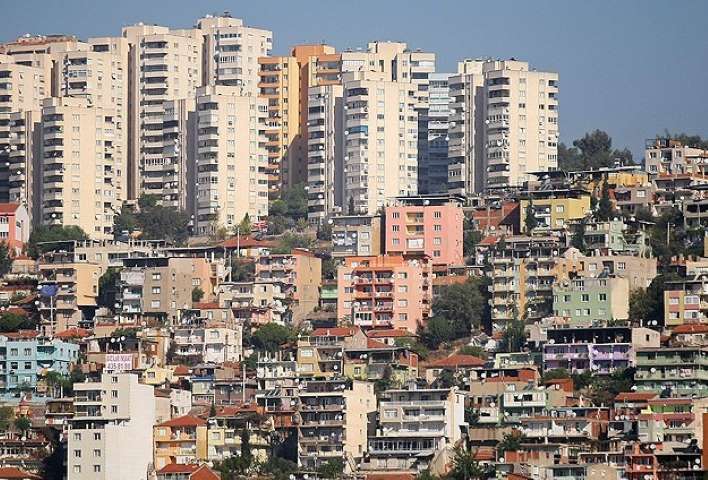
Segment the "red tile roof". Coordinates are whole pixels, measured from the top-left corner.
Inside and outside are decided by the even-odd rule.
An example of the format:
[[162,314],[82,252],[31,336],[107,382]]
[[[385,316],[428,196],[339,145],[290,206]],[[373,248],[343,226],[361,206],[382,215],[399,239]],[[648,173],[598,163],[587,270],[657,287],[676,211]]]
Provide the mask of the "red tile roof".
[[249,236],[240,235],[240,239],[236,236],[228,239],[223,242],[222,246],[226,248],[256,248],[254,247],[267,248],[273,247],[277,244],[275,241],[265,240],[258,240]]
[[0,203],[0,214],[6,214],[13,213],[18,209],[20,205],[16,203]]
[[379,341],[371,339],[367,339],[367,349],[372,349],[391,348],[390,346],[383,343]]
[[353,336],[356,330],[355,328],[347,327],[336,327],[332,328],[317,328],[311,332],[310,336],[317,337],[344,337]]
[[221,480],[221,477],[206,465],[202,465],[201,467],[190,476],[190,480]]
[[14,467],[0,467],[0,480],[13,480],[18,479],[25,480],[23,479],[36,480],[41,480],[42,477],[29,473]]
[[442,368],[449,367],[457,368],[462,367],[473,367],[484,366],[485,362],[484,360],[476,356],[460,354],[455,354],[448,357],[430,363],[430,367],[438,367]]
[[405,329],[373,329],[366,332],[366,333],[369,338],[400,338],[415,337],[418,335],[412,333]]
[[193,308],[196,309],[204,310],[209,309],[218,309],[219,307],[218,303],[216,302],[198,302],[193,305]]
[[84,338],[89,336],[92,334],[89,330],[77,327],[73,327],[66,330],[56,333],[55,337],[62,339],[79,338]]
[[157,471],[157,474],[173,474],[186,473],[190,474],[196,471],[200,466],[196,464],[187,464],[169,463],[161,469]]
[[370,473],[366,475],[366,480],[412,480],[416,477],[412,474],[408,473]]
[[189,373],[189,368],[183,365],[178,365],[174,368],[173,373],[175,375],[188,375]]
[[194,416],[188,415],[183,416],[175,418],[157,425],[163,427],[191,427],[204,426],[208,423],[206,421],[200,418]]
[[708,324],[685,324],[683,325],[679,325],[672,328],[672,334],[685,334],[704,333],[708,333]]
[[16,332],[10,332],[2,333],[2,335],[8,338],[15,339],[31,339],[35,338],[39,336],[39,332],[32,330],[20,330]]
[[647,401],[656,397],[658,394],[651,392],[620,392],[615,398],[615,402],[622,401]]

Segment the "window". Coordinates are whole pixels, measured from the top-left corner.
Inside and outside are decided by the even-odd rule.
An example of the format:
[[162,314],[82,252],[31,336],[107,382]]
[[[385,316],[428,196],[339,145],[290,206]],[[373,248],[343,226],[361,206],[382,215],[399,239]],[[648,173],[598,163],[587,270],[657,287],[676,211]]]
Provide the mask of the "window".
[[155,300],[151,301],[151,308],[160,308],[160,301],[158,300]]
[[436,245],[441,245],[442,241],[441,243],[441,237],[435,237],[433,243]]
[[152,287],[152,294],[160,294],[161,292],[161,288],[159,287]]
[[395,232],[399,232],[400,228],[400,226],[398,225],[392,225],[392,231]]
[[679,299],[674,297],[671,297],[669,300],[670,305],[678,305],[679,303]]
[[392,418],[396,418],[397,416],[397,410],[393,409],[385,409],[384,412],[384,418],[390,419]]
[[101,457],[101,450],[99,449],[94,449],[93,452],[94,457]]
[[74,441],[81,441],[81,433],[74,433],[73,436]]
[[620,270],[625,270],[626,268],[626,263],[624,262],[618,262],[617,265],[617,269]]
[[584,309],[583,315],[586,316],[590,316],[591,312],[590,309]]
[[436,257],[440,257],[441,255],[441,251],[439,250],[434,250],[433,252],[433,256]]
[[313,351],[310,349],[301,349],[301,353],[302,357],[311,358],[313,355]]
[[407,300],[403,299],[402,300],[398,300],[398,307],[400,307],[404,308],[408,306],[408,304]]
[[581,297],[581,301],[584,302],[589,302],[590,298],[589,299],[589,294],[582,294]]
[[81,466],[79,465],[74,465],[73,468],[74,473],[81,473]]
[[400,217],[400,212],[393,212],[392,214],[392,218],[395,219],[399,219]]
[[438,232],[441,231],[442,231],[442,226],[440,225],[434,225],[434,231]]
[[100,473],[101,471],[101,465],[95,465],[94,464],[93,469],[95,473]]
[[111,413],[117,414],[118,412],[118,406],[116,405],[112,405],[111,408]]
[[442,218],[442,213],[439,211],[435,211],[433,217],[436,219],[438,219]]
[[161,278],[161,274],[159,273],[152,273],[152,280],[155,281],[159,281]]
[[74,449],[74,457],[77,458],[81,458],[81,451],[80,449],[76,449],[75,451]]
[[556,213],[564,213],[564,205],[557,205],[555,209],[556,209]]
[[111,395],[112,393],[112,398],[118,398],[118,390],[112,390]]
[[603,293],[600,293],[598,296],[599,301],[603,301],[601,302],[607,301],[607,294]]

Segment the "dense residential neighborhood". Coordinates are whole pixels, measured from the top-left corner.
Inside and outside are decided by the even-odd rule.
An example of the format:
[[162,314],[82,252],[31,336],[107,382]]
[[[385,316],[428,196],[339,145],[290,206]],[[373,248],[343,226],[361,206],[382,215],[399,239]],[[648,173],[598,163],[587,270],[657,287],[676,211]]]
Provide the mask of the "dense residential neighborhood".
[[708,426],[708,141],[696,135],[648,132],[642,158],[614,145],[609,134],[597,128],[568,145],[560,142],[560,73],[540,70],[519,59],[466,58],[449,74],[436,69],[436,54],[402,42],[376,41],[341,52],[326,43],[293,45],[287,55],[272,55],[273,33],[226,14],[205,16],[186,29],[139,23],[84,40],[72,35],[28,35],[0,44],[0,479],[231,480],[237,478],[403,480],[685,480],[705,478],[708,456],[703,447]]

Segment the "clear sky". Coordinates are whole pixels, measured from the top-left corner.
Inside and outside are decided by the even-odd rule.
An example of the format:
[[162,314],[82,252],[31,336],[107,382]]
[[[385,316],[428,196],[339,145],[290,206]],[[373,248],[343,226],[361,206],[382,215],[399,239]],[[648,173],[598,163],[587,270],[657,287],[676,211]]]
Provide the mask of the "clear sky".
[[119,34],[121,26],[141,21],[175,27],[189,27],[203,14],[227,11],[251,26],[267,28],[274,32],[274,54],[285,53],[292,44],[324,41],[338,48],[365,46],[371,40],[405,40],[410,47],[438,53],[438,71],[454,71],[457,61],[469,56],[525,59],[538,68],[560,72],[560,119],[561,139],[568,143],[590,129],[607,129],[617,147],[628,146],[636,154],[642,151],[644,139],[665,131],[708,135],[708,0],[427,0],[265,0],[233,1],[179,0],[168,1],[144,0],[1,0],[0,5],[0,40],[9,40],[26,33],[36,34],[63,33],[83,37]]

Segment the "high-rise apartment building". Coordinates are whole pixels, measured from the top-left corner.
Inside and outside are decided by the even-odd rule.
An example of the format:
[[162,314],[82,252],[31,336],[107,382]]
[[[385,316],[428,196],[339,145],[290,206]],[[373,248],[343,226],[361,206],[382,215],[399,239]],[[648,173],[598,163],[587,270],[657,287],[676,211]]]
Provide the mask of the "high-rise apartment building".
[[467,195],[490,188],[501,188],[518,186],[528,179],[528,172],[553,170],[557,168],[558,112],[558,73],[530,70],[528,63],[514,60],[466,60],[458,64],[458,74],[449,78],[451,103],[449,141],[449,193]]
[[331,214],[341,213],[344,206],[343,197],[343,153],[344,129],[342,125],[344,120],[343,109],[343,89],[341,85],[332,84],[310,88],[308,105],[308,158],[307,162],[308,172],[307,178],[308,188],[308,220],[313,223],[321,223]]
[[[419,150],[423,146],[426,150],[419,167],[419,193],[437,194],[447,192],[448,184],[448,163],[449,121],[450,109],[449,80],[451,73],[430,73],[429,78],[429,103],[427,111],[427,122],[422,122],[428,126],[425,146],[419,140]],[[421,135],[421,123],[419,118],[419,138]]]
[[233,228],[247,215],[251,221],[259,221],[268,215],[268,179],[261,167],[267,164],[265,128],[267,115],[267,106],[264,100],[255,96],[244,96],[240,87],[216,86],[200,88],[197,93],[197,166],[196,225],[198,234],[210,234],[220,227]]
[[196,29],[182,30],[171,30],[166,27],[137,24],[123,28],[123,36],[130,46],[129,55],[129,153],[129,198],[135,198],[143,194],[157,195],[160,202],[179,203],[178,194],[174,194],[172,168],[164,169],[166,161],[164,153],[163,126],[165,119],[165,102],[193,98],[197,88],[202,84],[202,32]]
[[163,163],[148,167],[154,172],[162,172],[163,186],[162,205],[193,213],[195,209],[194,197],[196,192],[196,120],[197,119],[195,97],[190,98],[170,100],[164,103],[164,112],[162,128],[163,142]]
[[42,160],[41,223],[47,225],[78,225],[93,239],[112,239],[114,215],[120,211],[118,180],[119,176],[113,160],[115,129],[114,110],[92,105],[86,98],[64,98],[45,98],[42,110]]
[[154,390],[152,386],[139,384],[137,375],[130,373],[109,373],[104,371],[99,382],[76,383],[74,387],[74,400],[75,414],[69,422],[67,467],[69,480],[108,480],[148,478],[153,460],[153,426],[155,422],[155,405]]
[[257,96],[259,88],[259,58],[269,56],[272,48],[272,31],[245,26],[243,20],[226,16],[212,16],[208,15],[198,20],[197,25],[203,36],[203,54],[202,85],[222,85],[243,87],[244,96]]
[[[32,215],[32,192],[33,158],[38,150],[26,150],[32,147],[33,126],[36,122],[43,98],[49,94],[48,82],[43,69],[18,63],[13,56],[0,54],[0,202],[24,203]],[[25,127],[29,128],[29,142],[22,142],[21,139],[28,139]]]
[[418,190],[418,162],[417,147],[418,115],[416,111],[416,87],[408,82],[388,80],[385,73],[363,72],[346,74],[343,79],[344,91],[344,139],[344,200],[348,214],[374,214],[397,196],[416,195]]

